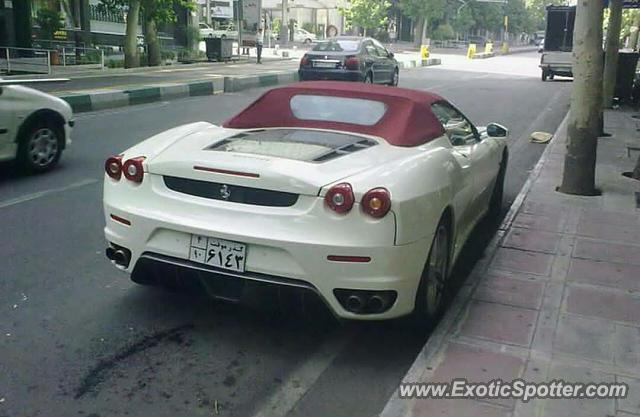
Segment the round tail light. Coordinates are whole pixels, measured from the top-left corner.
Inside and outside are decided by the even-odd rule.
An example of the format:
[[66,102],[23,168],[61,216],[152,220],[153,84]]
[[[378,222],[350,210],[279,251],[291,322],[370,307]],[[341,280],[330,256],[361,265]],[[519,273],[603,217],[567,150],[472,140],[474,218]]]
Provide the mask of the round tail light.
[[137,157],[129,159],[124,163],[122,167],[122,171],[125,177],[132,182],[141,183],[144,175],[142,163],[145,159],[145,157]]
[[108,158],[105,162],[104,167],[106,174],[111,178],[115,180],[120,180],[122,173],[122,156],[112,156]]
[[330,209],[338,213],[344,214],[350,211],[354,204],[355,200],[351,185],[347,183],[341,183],[330,188],[325,195],[325,202]]
[[363,211],[374,218],[380,218],[385,216],[389,211],[391,207],[391,200],[389,191],[384,188],[375,188],[368,191],[363,197],[361,203]]

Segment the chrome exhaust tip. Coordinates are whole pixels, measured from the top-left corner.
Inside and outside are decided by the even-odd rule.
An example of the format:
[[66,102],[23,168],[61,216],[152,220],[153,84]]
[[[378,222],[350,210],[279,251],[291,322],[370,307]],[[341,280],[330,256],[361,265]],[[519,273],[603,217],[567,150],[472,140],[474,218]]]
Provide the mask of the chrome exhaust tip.
[[347,309],[353,312],[360,312],[364,308],[365,304],[364,298],[360,295],[352,294],[347,297],[346,304]]

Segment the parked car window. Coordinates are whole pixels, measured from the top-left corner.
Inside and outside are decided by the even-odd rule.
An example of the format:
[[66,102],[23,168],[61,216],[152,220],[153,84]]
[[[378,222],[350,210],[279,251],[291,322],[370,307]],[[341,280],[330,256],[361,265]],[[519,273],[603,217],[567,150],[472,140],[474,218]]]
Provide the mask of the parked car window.
[[375,47],[377,51],[377,53],[380,57],[384,57],[385,58],[389,56],[389,54],[386,48],[376,40],[372,40],[372,42]]
[[296,118],[304,120],[316,120],[347,123],[370,126],[375,124],[383,117],[387,110],[387,106],[381,102],[372,100],[351,98],[311,95],[296,95],[291,98],[290,105],[293,114]]
[[374,45],[370,42],[366,42],[364,45],[366,51],[368,55],[373,56],[378,56],[378,53]]
[[473,126],[464,115],[448,104],[443,102],[438,102],[431,105],[432,110],[435,115],[443,126],[453,146],[463,146],[472,144],[476,142],[476,132]]
[[360,42],[356,40],[349,40],[333,39],[316,44],[312,49],[313,51],[334,52],[356,52],[359,48]]

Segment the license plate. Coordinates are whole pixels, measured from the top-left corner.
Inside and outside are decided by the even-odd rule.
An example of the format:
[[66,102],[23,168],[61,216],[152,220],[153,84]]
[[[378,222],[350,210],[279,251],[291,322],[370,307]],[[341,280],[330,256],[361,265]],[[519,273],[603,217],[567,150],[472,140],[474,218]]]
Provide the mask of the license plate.
[[314,67],[323,68],[334,68],[336,64],[332,62],[326,62],[318,61],[314,61]]
[[210,237],[198,235],[192,235],[189,253],[189,260],[228,270],[239,272],[244,272],[245,268],[246,252],[246,245],[241,243]]

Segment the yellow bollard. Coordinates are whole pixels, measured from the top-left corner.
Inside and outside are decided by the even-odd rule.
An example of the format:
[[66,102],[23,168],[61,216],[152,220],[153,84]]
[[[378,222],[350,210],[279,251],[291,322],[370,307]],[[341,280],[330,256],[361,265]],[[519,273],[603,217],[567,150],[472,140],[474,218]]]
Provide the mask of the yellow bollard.
[[501,49],[503,54],[508,54],[509,52],[509,44],[506,42],[505,41],[502,45],[502,49]]
[[471,43],[468,47],[467,58],[472,60],[476,52],[476,44]]
[[420,50],[421,58],[423,59],[427,59],[429,56],[429,46],[427,45],[422,45]]
[[493,43],[489,42],[485,44],[485,50],[484,52],[488,54],[493,53]]

